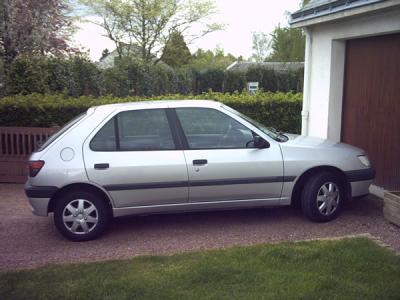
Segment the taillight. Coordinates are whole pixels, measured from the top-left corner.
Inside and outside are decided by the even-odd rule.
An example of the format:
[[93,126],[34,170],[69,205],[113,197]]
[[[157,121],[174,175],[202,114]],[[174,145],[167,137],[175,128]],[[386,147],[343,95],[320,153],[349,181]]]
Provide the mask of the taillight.
[[29,161],[28,164],[29,173],[29,177],[35,177],[39,172],[43,166],[44,166],[45,162],[41,160],[37,160],[39,161]]

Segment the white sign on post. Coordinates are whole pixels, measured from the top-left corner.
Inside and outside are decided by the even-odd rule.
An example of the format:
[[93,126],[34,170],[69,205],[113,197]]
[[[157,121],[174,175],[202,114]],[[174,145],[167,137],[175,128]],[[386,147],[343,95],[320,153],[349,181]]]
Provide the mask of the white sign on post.
[[256,93],[258,90],[259,86],[259,82],[248,82],[247,84],[247,88],[248,92],[252,93]]

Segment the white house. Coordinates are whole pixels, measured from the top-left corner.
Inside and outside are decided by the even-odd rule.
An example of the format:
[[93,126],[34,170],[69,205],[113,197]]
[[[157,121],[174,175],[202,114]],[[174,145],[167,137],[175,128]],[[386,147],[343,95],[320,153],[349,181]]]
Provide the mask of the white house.
[[306,39],[304,93],[302,116],[302,134],[320,137],[353,144],[366,150],[377,171],[375,185],[387,189],[400,189],[400,0],[311,0],[309,4],[291,15],[291,27],[304,28]]

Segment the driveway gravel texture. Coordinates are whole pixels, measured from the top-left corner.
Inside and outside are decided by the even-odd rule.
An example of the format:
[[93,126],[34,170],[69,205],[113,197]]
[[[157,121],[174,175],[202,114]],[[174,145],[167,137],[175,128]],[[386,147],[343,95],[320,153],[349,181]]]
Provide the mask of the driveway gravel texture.
[[236,245],[248,245],[320,238],[332,238],[347,235],[369,233],[395,249],[400,251],[400,228],[387,222],[382,215],[382,202],[373,196],[353,200],[347,203],[341,215],[337,219],[327,223],[312,223],[303,216],[300,210],[292,207],[266,208],[210,212],[140,216],[136,216],[114,219],[110,229],[99,239],[87,242],[71,242],[60,236],[53,223],[52,213],[48,218],[33,216],[22,185],[18,184],[0,184],[0,270],[12,270],[37,267],[49,264],[62,264],[126,258],[138,255],[163,255],[189,251],[230,247]]

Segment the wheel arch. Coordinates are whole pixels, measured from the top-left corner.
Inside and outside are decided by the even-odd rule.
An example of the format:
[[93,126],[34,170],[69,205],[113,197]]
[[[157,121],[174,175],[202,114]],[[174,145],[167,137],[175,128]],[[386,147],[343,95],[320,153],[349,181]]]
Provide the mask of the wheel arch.
[[48,207],[48,213],[53,212],[54,212],[55,204],[59,198],[68,193],[75,191],[82,191],[82,190],[91,192],[97,195],[106,202],[109,208],[109,212],[110,212],[112,216],[112,207],[113,209],[112,201],[109,196],[105,191],[98,187],[92,184],[88,183],[74,183],[67,185],[58,190],[57,191],[51,198]]
[[338,175],[342,180],[343,184],[345,188],[345,198],[350,200],[351,196],[351,185],[347,178],[346,174],[340,169],[336,167],[330,166],[319,166],[311,168],[302,173],[296,181],[291,195],[292,202],[295,206],[300,204],[300,199],[304,186],[308,179],[318,173],[325,172],[330,172]]

